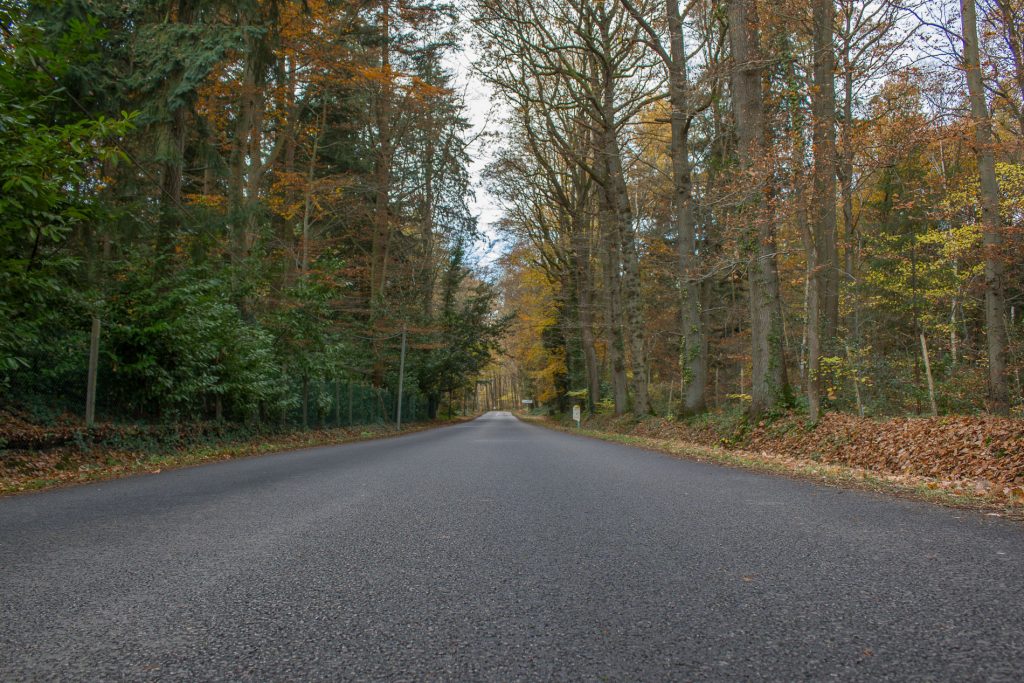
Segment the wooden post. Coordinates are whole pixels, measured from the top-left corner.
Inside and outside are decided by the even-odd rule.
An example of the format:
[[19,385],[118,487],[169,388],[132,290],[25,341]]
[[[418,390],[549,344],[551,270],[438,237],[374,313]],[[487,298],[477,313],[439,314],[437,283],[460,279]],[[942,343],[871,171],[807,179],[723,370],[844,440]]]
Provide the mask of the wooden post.
[[404,389],[404,376],[406,352],[407,334],[405,325],[403,325],[401,341],[400,366],[397,401],[396,420],[396,430],[401,432],[402,418],[402,402],[403,398],[402,394]]
[[353,387],[352,382],[350,379],[347,384],[348,404],[348,421],[347,426],[351,427],[353,422]]
[[309,382],[308,377],[304,376],[302,384],[302,426],[304,430],[308,428],[308,414]]
[[95,421],[95,407],[97,383],[99,346],[101,327],[100,318],[93,316],[92,322],[88,363],[86,407],[85,421],[87,427],[91,427]]
[[340,427],[340,381],[336,379],[334,383],[335,395],[334,408],[335,428]]
[[920,336],[928,386],[931,412],[931,415],[934,417],[938,415],[933,378],[930,365],[930,361],[927,346],[925,335],[922,333]]

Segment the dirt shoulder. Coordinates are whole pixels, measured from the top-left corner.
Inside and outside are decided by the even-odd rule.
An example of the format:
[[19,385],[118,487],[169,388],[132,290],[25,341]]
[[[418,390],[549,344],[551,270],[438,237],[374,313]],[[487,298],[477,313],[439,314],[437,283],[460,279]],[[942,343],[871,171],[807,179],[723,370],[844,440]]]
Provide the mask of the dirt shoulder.
[[[790,423],[775,426],[775,438],[770,438],[771,425],[759,424],[745,434],[731,433],[723,437],[721,428],[706,424],[695,425],[656,418],[641,421],[600,417],[585,421],[582,428],[549,418],[518,416],[525,421],[569,433],[630,445],[692,460],[814,480],[829,485],[894,494],[954,507],[986,511],[990,514],[1024,520],[1024,472],[1010,452],[987,456],[984,431],[966,429],[962,421],[953,424],[969,445],[945,443],[940,425],[906,425],[904,421],[876,421],[857,418],[861,425],[845,424],[847,439],[837,439],[835,427],[818,428]],[[890,431],[931,434],[928,444],[915,444],[911,438],[902,443],[890,437]],[[987,438],[1000,449],[1017,439],[1018,430],[999,439]],[[869,453],[857,455],[856,448],[871,449]],[[973,472],[980,468],[988,477],[975,476]],[[859,433],[872,442],[859,444]],[[935,449],[943,449],[947,456],[935,455]],[[698,429],[697,438],[686,438]],[[957,470],[967,473],[956,477]]]

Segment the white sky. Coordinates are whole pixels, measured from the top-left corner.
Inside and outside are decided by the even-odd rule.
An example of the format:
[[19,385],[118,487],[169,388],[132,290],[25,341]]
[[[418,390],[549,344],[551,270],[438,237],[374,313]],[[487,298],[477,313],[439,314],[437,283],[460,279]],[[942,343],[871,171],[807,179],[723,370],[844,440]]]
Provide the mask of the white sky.
[[472,126],[470,137],[473,141],[468,151],[471,162],[469,170],[476,198],[469,206],[479,219],[479,227],[484,239],[476,245],[475,255],[483,266],[491,265],[502,251],[495,226],[501,215],[501,209],[497,200],[486,191],[481,178],[484,168],[492,159],[493,141],[485,134],[493,134],[497,131],[498,116],[492,112],[492,89],[471,71],[475,53],[470,34],[466,30],[461,41],[461,49],[448,55],[449,66],[455,74],[455,89],[464,96],[466,116]]

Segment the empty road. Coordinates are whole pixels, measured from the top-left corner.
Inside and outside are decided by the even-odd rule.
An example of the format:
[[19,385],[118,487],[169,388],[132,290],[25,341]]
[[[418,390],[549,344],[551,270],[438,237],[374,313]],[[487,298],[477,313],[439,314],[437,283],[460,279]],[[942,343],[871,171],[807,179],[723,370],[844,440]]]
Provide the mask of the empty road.
[[0,680],[621,680],[1021,680],[1024,676],[1024,526],[985,515],[692,462],[525,425],[506,414],[492,413],[470,423],[393,439],[254,458],[0,500]]

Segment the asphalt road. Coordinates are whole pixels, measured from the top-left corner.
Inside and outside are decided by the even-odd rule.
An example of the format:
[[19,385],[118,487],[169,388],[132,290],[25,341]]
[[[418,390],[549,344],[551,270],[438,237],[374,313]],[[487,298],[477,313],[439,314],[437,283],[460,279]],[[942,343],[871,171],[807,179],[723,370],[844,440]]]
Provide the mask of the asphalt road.
[[0,500],[0,680],[625,680],[1024,680],[1024,526],[985,515],[707,465],[549,431],[494,412],[472,423],[392,439],[248,459]]

